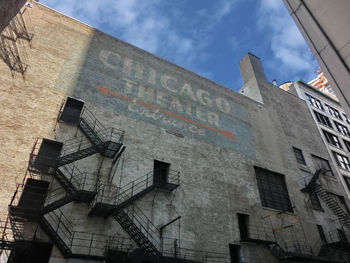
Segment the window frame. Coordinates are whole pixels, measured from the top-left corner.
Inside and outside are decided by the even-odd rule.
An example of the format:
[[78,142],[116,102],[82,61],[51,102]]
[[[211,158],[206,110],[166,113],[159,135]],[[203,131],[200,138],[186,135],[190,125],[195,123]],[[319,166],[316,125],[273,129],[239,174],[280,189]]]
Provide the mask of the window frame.
[[294,147],[292,147],[293,149],[294,154],[296,159],[299,164],[306,165],[306,163],[302,150],[298,148]]
[[344,140],[343,138],[343,142],[347,150],[350,152],[350,141]]
[[259,194],[261,201],[261,205],[264,207],[284,212],[289,212],[293,213],[293,209],[292,205],[288,191],[284,175],[259,167],[254,167],[258,188]]
[[325,104],[326,112],[332,116],[340,120],[343,120],[341,115],[339,111],[331,106],[327,104]]
[[327,142],[332,145],[340,149],[343,149],[342,145],[338,137],[334,134],[322,129],[322,131],[325,137]]
[[325,126],[330,128],[333,129],[333,127],[329,118],[326,116],[314,110],[313,111],[318,122],[324,125]]
[[314,106],[314,107],[319,109],[323,111],[324,111],[324,108],[320,100],[312,96],[307,93],[305,93],[306,97],[306,99],[310,105]]
[[339,133],[343,134],[345,136],[350,137],[350,132],[347,126],[344,125],[336,121],[334,121],[334,123]]
[[333,151],[333,154],[339,167],[348,171],[350,171],[350,161],[348,157],[339,153]]

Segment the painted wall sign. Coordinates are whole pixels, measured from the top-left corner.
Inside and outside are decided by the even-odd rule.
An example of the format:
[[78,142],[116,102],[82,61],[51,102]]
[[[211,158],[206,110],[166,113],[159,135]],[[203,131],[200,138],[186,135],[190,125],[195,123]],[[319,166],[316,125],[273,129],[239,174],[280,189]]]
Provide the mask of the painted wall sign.
[[[246,119],[245,109],[239,104],[224,96],[208,86],[213,85],[209,80],[207,87],[187,75],[183,77],[183,71],[174,66],[170,72],[168,64],[151,55],[141,56],[139,51],[131,46],[126,47],[124,43],[117,41],[110,45],[106,45],[106,42],[101,43],[100,38],[92,41],[91,45],[84,58],[73,92],[72,96],[91,102],[114,112],[145,121],[166,129],[176,131],[184,135],[189,136],[238,151],[254,159],[255,154],[250,133],[249,125]],[[122,43],[123,47],[117,47]],[[166,68],[161,64],[166,64]]]

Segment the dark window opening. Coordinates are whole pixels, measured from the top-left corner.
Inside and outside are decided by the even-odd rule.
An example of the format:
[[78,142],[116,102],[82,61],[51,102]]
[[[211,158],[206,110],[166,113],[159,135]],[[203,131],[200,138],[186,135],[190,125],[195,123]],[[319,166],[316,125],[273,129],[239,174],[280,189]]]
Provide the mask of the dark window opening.
[[327,242],[327,240],[322,226],[321,225],[317,225],[317,229],[322,242],[326,244]]
[[313,111],[315,115],[318,122],[330,128],[333,128],[331,123],[328,117],[316,111]]
[[293,147],[293,149],[297,162],[301,164],[306,165],[306,163],[303,155],[302,150],[301,150],[297,148]]
[[238,223],[239,224],[240,236],[241,240],[248,240],[249,238],[248,226],[249,224],[249,215],[245,214],[237,213]]
[[168,179],[170,164],[168,163],[157,160],[154,160],[153,180],[154,185],[156,185],[161,186],[166,184],[167,182],[168,184]]
[[258,186],[259,192],[262,204],[262,206],[280,210],[284,212],[293,212],[293,210],[283,175],[264,169],[255,166],[255,170]]
[[81,113],[84,105],[84,102],[80,100],[69,97],[68,97],[65,104],[64,108],[60,116],[60,118],[59,120],[69,123],[73,124],[77,124],[79,122]]
[[312,209],[316,210],[323,211],[321,204],[317,195],[316,192],[313,191],[309,193],[310,202]]
[[338,234],[339,238],[340,243],[341,242],[348,243],[348,241],[344,231],[340,229],[337,229]]
[[17,206],[22,208],[39,211],[43,208],[45,201],[49,185],[49,182],[38,180],[36,180],[28,178],[24,187]]
[[312,155],[312,159],[316,170],[323,169],[327,170],[328,172],[324,173],[327,175],[334,176],[334,175],[332,171],[329,163],[328,160],[325,159],[317,156],[316,155]]
[[341,145],[340,141],[337,136],[331,133],[324,130],[322,130],[323,133],[325,137],[327,142],[337,147],[342,149],[342,145]]
[[48,263],[50,259],[51,252],[53,245],[54,244],[37,242],[21,241],[16,241],[15,245],[10,254],[9,258],[7,262],[12,262],[41,263]]
[[61,142],[59,142],[47,139],[43,139],[39,149],[38,154],[34,157],[33,161],[32,168],[36,170],[44,173],[48,173],[50,174],[54,172],[56,167],[57,161],[61,153],[61,152],[63,145]]
[[240,263],[240,246],[238,245],[233,244],[229,244],[230,255],[231,263]]

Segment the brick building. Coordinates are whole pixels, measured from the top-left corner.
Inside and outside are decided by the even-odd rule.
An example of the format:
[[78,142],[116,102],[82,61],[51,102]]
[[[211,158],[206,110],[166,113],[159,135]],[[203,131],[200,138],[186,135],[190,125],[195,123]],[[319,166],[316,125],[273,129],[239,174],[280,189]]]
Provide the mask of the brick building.
[[342,203],[338,197],[346,194],[337,177],[333,176],[334,167],[321,137],[311,136],[319,132],[306,103],[298,97],[267,82],[259,58],[249,53],[239,63],[244,87],[237,93],[131,45],[101,32],[37,3],[25,11],[31,23],[33,37],[16,39],[11,43],[26,54],[26,71],[17,70],[4,60],[0,64],[0,122],[0,137],[2,148],[0,152],[2,236],[1,241],[1,261],[6,262],[252,262],[348,262],[348,237],[350,223],[347,198]]

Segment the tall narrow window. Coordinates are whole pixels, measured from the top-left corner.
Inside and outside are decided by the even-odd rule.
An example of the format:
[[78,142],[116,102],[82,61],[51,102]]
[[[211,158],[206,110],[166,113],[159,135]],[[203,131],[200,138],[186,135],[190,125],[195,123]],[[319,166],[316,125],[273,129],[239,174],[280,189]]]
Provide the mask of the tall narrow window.
[[168,177],[170,165],[169,163],[163,162],[158,160],[154,160],[153,182],[153,183],[159,187],[160,186],[164,186],[168,181]]
[[342,149],[342,146],[337,136],[331,133],[324,130],[322,130],[323,133],[325,137],[327,142],[337,147]]
[[320,101],[321,100],[319,100],[312,96],[306,93],[305,93],[307,101],[312,105],[317,108],[321,110],[324,110],[322,105]]
[[335,158],[337,163],[340,167],[349,171],[350,171],[350,163],[348,157],[345,156],[335,152],[333,152],[333,154]]
[[342,120],[341,114],[340,114],[338,110],[326,104],[325,105],[326,111],[332,116],[341,120]]
[[317,229],[321,239],[323,242],[323,243],[327,243],[327,240],[322,226],[321,225],[317,225]]
[[297,148],[293,147],[293,149],[297,162],[301,164],[306,165],[306,163],[303,155],[302,150],[301,150]]
[[255,166],[255,172],[257,180],[262,206],[271,208],[286,212],[293,212],[293,210],[283,175],[264,169]]
[[249,234],[248,230],[249,222],[249,215],[245,214],[237,213],[238,223],[239,224],[240,236],[242,241],[250,239],[249,238]]
[[313,111],[315,115],[318,122],[330,128],[333,128],[331,123],[328,117],[316,111]]
[[229,244],[230,255],[231,263],[238,263],[242,262],[240,260],[240,245],[233,244]]

